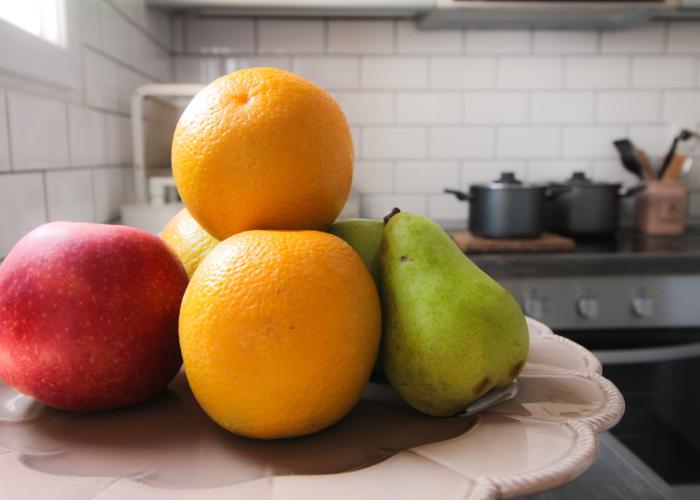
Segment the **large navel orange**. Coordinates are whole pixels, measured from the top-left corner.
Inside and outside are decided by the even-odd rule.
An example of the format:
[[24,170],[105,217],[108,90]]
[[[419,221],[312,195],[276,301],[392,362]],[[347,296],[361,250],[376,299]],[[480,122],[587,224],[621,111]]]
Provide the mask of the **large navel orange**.
[[333,222],[345,204],[352,180],[353,148],[348,124],[339,106],[329,93],[306,79],[286,71],[269,68],[252,68],[238,71],[215,80],[199,92],[186,108],[177,125],[172,142],[172,165],[174,177],[180,194],[190,212],[206,231],[221,240],[235,233],[251,229],[321,229]]
[[229,431],[246,436],[267,439],[297,436],[312,433],[333,424],[347,414],[357,402],[372,370],[379,346],[381,323],[379,298],[372,277],[360,258],[347,243],[333,235],[315,231],[278,231],[257,230],[239,233],[220,243],[203,261],[192,278],[183,299],[180,316],[180,342],[187,378],[197,401],[210,417]]
[[189,213],[185,207],[167,223],[160,234],[160,236],[171,248],[175,252],[185,268],[187,273],[190,278],[203,259],[219,242],[219,241],[207,233],[193,218]]

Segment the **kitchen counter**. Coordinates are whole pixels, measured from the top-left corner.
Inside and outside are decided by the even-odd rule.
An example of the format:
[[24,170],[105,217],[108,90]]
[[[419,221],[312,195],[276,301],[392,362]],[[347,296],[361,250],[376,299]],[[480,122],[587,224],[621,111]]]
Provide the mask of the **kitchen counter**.
[[700,272],[700,227],[688,228],[684,235],[673,237],[646,236],[630,229],[623,230],[615,237],[605,241],[585,242],[577,242],[574,252],[533,254],[477,254],[469,256],[479,267],[494,278],[521,278],[530,277],[598,275],[685,274]]
[[625,498],[632,498],[636,500],[671,500],[676,498],[671,487],[607,431],[599,436],[599,454],[595,463],[583,475],[571,482],[559,488],[544,493],[523,497],[529,500],[605,500]]

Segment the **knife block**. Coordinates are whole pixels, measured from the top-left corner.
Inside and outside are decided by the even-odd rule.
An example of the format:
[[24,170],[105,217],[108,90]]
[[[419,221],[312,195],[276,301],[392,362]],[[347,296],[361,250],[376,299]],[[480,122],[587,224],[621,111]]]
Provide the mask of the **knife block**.
[[636,228],[643,233],[651,235],[680,235],[685,231],[688,192],[687,187],[684,183],[676,181],[645,181],[645,190],[637,195],[635,203],[635,214]]

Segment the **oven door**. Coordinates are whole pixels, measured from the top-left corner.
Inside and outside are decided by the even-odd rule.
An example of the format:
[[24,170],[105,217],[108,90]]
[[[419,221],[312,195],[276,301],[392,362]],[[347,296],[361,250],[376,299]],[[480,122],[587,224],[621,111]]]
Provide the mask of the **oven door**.
[[653,329],[576,331],[560,331],[556,332],[584,345],[602,361],[604,375],[618,386],[626,400],[626,413],[619,425],[612,431],[619,439],[668,482],[672,484],[700,484],[700,400],[697,396],[697,382],[700,378],[700,328]]

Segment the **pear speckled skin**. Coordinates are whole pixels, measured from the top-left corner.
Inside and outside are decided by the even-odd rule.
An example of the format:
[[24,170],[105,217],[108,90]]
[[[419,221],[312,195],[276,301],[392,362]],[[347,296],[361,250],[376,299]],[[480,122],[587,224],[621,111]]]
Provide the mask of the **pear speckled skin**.
[[379,249],[382,237],[384,225],[382,221],[374,219],[356,218],[349,218],[336,221],[326,231],[339,237],[345,241],[358,253],[369,270],[378,287],[380,284],[380,276]]
[[528,331],[524,315],[513,297],[467,258],[440,226],[427,218],[406,213],[397,213],[385,225],[380,251],[384,324],[382,352],[383,370],[394,388],[407,403],[422,412],[436,416],[447,416],[455,414],[492,388],[505,386],[515,379],[525,364],[529,347]]

